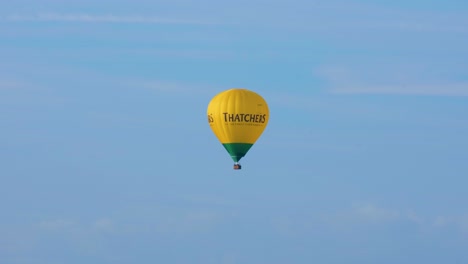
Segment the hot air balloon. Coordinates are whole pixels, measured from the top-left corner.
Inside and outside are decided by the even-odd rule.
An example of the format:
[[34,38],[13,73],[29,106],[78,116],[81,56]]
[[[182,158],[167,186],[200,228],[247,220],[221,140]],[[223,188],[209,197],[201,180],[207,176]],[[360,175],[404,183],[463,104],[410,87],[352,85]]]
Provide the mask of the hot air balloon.
[[242,157],[244,157],[249,150],[261,135],[267,125],[269,118],[269,110],[266,101],[258,94],[249,90],[236,88],[228,90],[222,92],[213,97],[209,104],[207,109],[208,121],[210,127],[218,139],[230,155],[234,162],[234,169],[241,169],[239,162]]

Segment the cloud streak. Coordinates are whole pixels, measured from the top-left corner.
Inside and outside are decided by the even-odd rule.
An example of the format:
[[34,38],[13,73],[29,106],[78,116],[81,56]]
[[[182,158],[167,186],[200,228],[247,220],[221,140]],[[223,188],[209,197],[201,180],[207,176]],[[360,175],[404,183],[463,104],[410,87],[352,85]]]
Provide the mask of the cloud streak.
[[453,227],[457,228],[462,232],[467,235],[468,235],[468,214],[462,214],[464,215],[452,216],[437,216],[432,222],[433,227],[438,228],[449,228]]
[[200,95],[212,95],[217,92],[219,92],[219,89],[217,89],[211,85],[195,84],[182,82],[172,81],[148,80],[144,81],[127,82],[128,87],[140,87],[144,89],[158,93],[164,94],[183,95],[187,96]]
[[112,23],[135,24],[210,24],[206,22],[195,20],[178,19],[153,16],[129,15],[130,16],[107,15],[78,14],[69,14],[47,13],[42,13],[44,14],[26,15],[13,14],[5,17],[5,20],[16,22],[68,22],[91,23]]
[[332,93],[337,94],[369,94],[392,95],[413,95],[436,96],[468,96],[468,82],[455,76],[448,75],[443,71],[446,69],[440,69],[433,65],[418,66],[414,67],[401,62],[391,66],[380,66],[385,64],[381,61],[378,67],[375,67],[376,63],[371,62],[367,65],[356,65],[353,67],[342,65],[336,65],[329,67],[323,67],[316,72],[318,76],[326,82],[328,90]]
[[16,89],[25,87],[25,84],[20,82],[14,81],[4,80],[0,80],[0,90],[5,90]]
[[68,231],[72,229],[76,228],[76,224],[74,221],[63,219],[54,219],[56,220],[51,220],[43,221],[39,223],[39,227],[44,230],[53,231]]
[[437,85],[429,84],[424,85],[422,84],[418,84],[414,85],[410,84],[382,85],[371,85],[367,84],[359,85],[356,84],[351,86],[337,86],[332,88],[331,91],[338,94],[366,94],[411,95],[418,95],[441,96],[468,96],[468,82],[460,82],[458,83],[449,83]]
[[431,231],[446,232],[450,230],[454,230],[462,235],[468,235],[468,215],[465,211],[455,215],[425,215],[420,212],[410,209],[387,208],[382,206],[370,203],[353,203],[350,207],[339,210],[334,213],[323,214],[321,219],[326,227],[353,228],[359,226],[373,224],[371,225],[383,227],[395,224],[408,223],[413,224],[413,227],[421,231]]
[[353,214],[359,217],[360,218],[371,221],[390,221],[398,219],[401,217],[401,213],[397,211],[383,208],[370,204],[354,204],[352,210]]

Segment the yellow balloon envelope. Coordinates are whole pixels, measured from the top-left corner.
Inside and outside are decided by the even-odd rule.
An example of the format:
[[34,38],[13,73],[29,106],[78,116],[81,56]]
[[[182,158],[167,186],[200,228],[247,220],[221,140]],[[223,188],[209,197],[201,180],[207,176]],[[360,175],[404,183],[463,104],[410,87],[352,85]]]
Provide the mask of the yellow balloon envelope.
[[261,96],[254,92],[244,89],[230,89],[217,94],[210,102],[207,109],[208,121],[211,129],[235,162],[234,169],[240,169],[239,160],[246,155],[246,154],[260,136],[266,127],[269,119],[269,111],[267,103]]

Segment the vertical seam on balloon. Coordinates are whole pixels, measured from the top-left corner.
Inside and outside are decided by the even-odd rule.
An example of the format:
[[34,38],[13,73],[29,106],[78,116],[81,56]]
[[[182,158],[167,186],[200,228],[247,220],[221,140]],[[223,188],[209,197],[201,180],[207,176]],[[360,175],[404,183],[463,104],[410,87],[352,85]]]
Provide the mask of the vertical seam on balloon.
[[[225,93],[224,95],[223,93],[223,98],[221,102],[223,102],[223,106],[220,106],[221,109],[229,109],[229,104],[230,100],[229,95],[231,93]],[[222,122],[221,121],[223,134],[224,139],[222,143],[227,143],[228,139],[230,138],[229,131],[226,127],[226,124]],[[226,99],[228,100],[224,99],[225,98],[228,98]],[[220,112],[222,111],[218,111]]]

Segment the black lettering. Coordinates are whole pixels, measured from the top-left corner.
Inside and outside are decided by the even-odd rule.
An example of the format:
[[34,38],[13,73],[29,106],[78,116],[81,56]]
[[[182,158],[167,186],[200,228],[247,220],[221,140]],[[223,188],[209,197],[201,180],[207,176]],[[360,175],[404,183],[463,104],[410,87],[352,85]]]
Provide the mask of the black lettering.
[[246,114],[239,114],[240,118],[241,123],[242,122],[245,122],[245,117],[244,119],[245,115]]
[[[267,114],[248,114],[244,113],[234,114],[229,114],[228,112],[224,112],[226,113],[223,113],[225,123],[226,122],[234,122],[238,123],[242,122],[251,123],[265,123],[266,121]],[[211,113],[208,117],[209,122],[214,122],[214,117],[213,119],[212,114]]]

